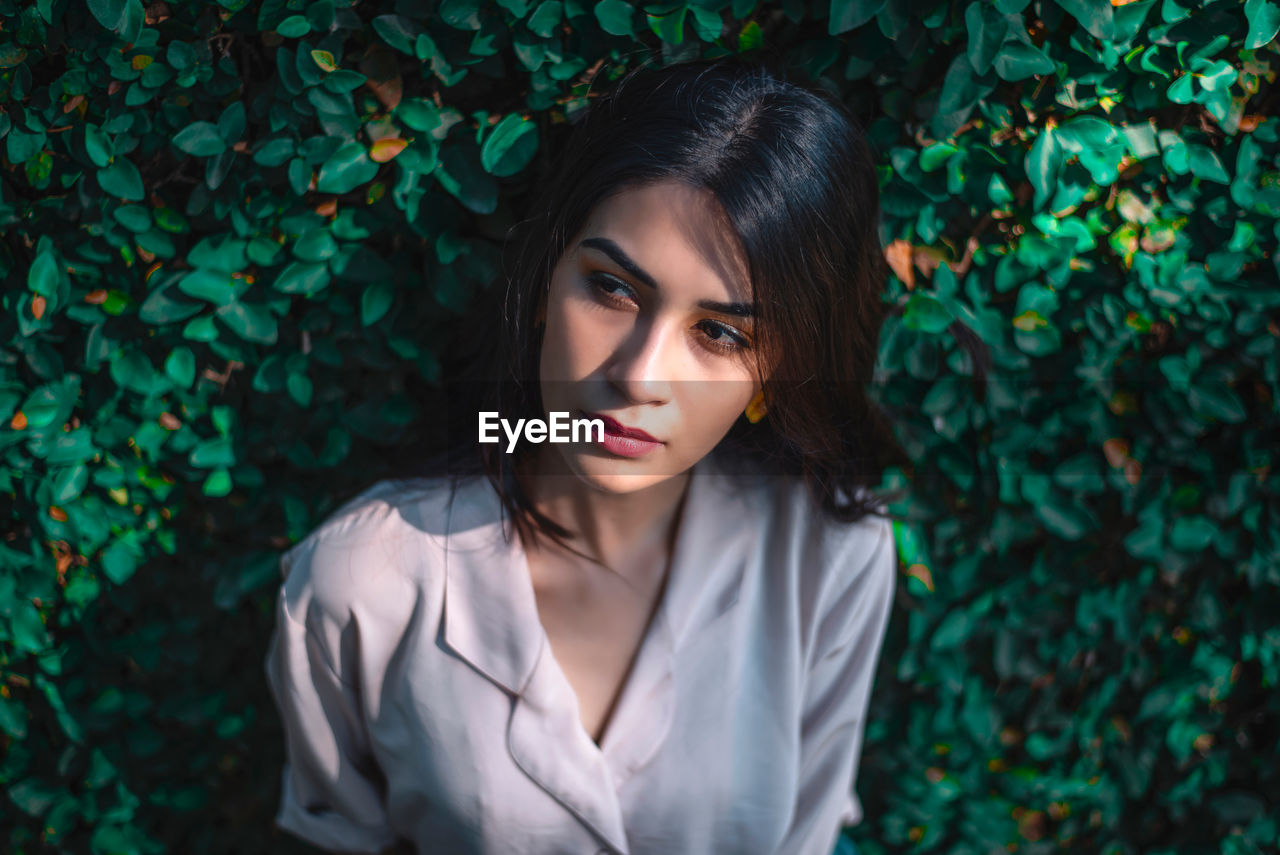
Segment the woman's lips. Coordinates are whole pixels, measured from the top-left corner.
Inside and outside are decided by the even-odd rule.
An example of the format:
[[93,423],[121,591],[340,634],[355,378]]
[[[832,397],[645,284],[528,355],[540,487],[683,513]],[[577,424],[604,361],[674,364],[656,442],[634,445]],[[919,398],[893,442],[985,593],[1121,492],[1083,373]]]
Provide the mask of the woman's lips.
[[590,419],[600,419],[604,425],[604,436],[599,445],[612,453],[626,457],[637,457],[650,452],[664,444],[643,430],[626,426],[609,416],[583,411],[583,417]]

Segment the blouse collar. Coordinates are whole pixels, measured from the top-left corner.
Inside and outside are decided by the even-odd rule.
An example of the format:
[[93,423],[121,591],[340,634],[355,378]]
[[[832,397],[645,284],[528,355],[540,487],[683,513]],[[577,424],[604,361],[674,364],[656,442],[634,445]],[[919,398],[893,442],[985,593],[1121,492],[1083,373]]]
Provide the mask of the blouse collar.
[[534,781],[621,855],[630,852],[617,787],[656,754],[672,726],[676,706],[674,673],[678,652],[706,644],[725,646],[734,621],[720,620],[737,605],[753,544],[761,535],[761,510],[741,484],[707,456],[694,467],[683,504],[666,589],[615,704],[599,747],[582,725],[569,681],[551,653],[522,549],[515,534],[505,538],[501,504],[486,478],[461,483],[451,499],[445,549],[444,642],[480,673],[515,696],[507,733],[507,748],[515,763]]
[[[508,539],[501,502],[486,477],[476,477],[460,483],[449,504],[445,554],[444,641],[486,677],[516,695],[523,690],[536,665],[546,636],[542,627],[523,549],[513,531]],[[744,575],[748,540],[755,529],[749,493],[742,490],[711,454],[694,466],[680,516],[666,591],[654,619],[673,651],[737,603]]]

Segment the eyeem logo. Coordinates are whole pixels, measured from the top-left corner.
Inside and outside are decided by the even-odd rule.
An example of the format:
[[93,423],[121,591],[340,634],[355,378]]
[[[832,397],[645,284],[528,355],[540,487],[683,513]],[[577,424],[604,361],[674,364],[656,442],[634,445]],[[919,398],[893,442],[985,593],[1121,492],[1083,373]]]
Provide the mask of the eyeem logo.
[[[564,411],[551,411],[549,422],[539,419],[518,419],[513,427],[509,420],[499,418],[498,412],[480,411],[479,416],[479,443],[498,443],[502,438],[495,433],[500,426],[508,441],[506,453],[512,453],[523,431],[526,441],[537,444],[547,441],[555,443],[562,443],[586,441],[602,442],[604,438],[604,422],[600,419],[569,419],[569,413]],[[584,430],[586,437],[580,438],[580,429]]]

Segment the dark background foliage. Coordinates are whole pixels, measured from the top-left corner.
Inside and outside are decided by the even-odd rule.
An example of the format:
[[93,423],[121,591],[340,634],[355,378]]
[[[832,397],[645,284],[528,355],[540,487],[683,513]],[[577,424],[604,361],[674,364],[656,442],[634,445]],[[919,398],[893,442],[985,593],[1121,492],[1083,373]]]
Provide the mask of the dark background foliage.
[[[865,124],[879,158],[892,302],[875,387],[914,463],[885,482],[913,488],[898,529],[902,582],[876,685],[859,783],[867,819],[851,834],[865,853],[1252,853],[1277,851],[1280,522],[1276,473],[1280,119],[1275,118],[1280,5],[1273,1],[939,0],[707,0],[644,4],[613,0],[445,0],[441,2],[0,0],[0,452],[6,524],[0,560],[0,831],[11,853],[289,852],[302,848],[272,829],[283,744],[261,672],[281,552],[359,488],[399,471],[435,437],[442,348],[459,315],[501,272],[501,244],[575,113],[599,87],[642,59],[768,53],[845,99]],[[981,383],[959,343],[970,335],[992,349],[992,371]]]

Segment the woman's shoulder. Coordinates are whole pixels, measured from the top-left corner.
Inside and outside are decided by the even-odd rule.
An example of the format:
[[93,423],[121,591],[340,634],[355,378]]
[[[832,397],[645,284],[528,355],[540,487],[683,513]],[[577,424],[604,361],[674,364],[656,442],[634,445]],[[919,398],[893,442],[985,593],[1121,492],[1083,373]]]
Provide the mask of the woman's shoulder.
[[[736,476],[724,493],[724,519],[728,525],[751,523],[758,527],[757,546],[767,559],[773,573],[782,573],[789,578],[788,587],[797,592],[805,613],[816,616],[860,591],[879,599],[890,596],[897,577],[897,555],[891,519],[885,516],[886,507],[873,503],[871,511],[852,521],[840,520],[827,511],[801,476],[784,474],[766,475],[752,473]],[[868,496],[866,489],[857,496]]]
[[[827,565],[839,559],[844,564],[860,555],[870,556],[883,548],[886,540],[892,541],[892,523],[883,504],[871,504],[872,509],[855,520],[839,519],[822,506],[808,483],[800,475],[744,470],[732,473],[732,479],[724,489],[724,499],[737,498],[747,506],[742,509],[764,528],[766,536],[784,539],[817,563]],[[728,474],[733,470],[723,461],[717,461],[712,472]],[[853,497],[862,500],[871,496],[871,491],[860,487]],[[838,498],[845,501],[847,494],[841,493]]]
[[445,477],[383,478],[341,504],[279,558],[286,604],[291,610],[319,606],[325,613],[340,614],[356,603],[397,602],[421,591],[444,550],[454,482]]

